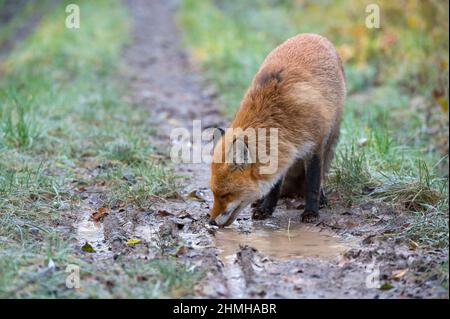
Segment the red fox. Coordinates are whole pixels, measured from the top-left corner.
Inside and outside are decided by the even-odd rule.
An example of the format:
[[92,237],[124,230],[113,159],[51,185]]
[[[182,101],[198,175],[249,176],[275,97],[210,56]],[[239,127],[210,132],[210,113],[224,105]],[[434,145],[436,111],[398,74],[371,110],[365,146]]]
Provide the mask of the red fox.
[[262,164],[257,158],[255,151],[248,146],[248,141],[241,143],[245,155],[243,161],[225,161],[226,148],[232,149],[237,140],[229,137],[228,129],[214,147],[210,184],[214,197],[214,204],[210,214],[210,222],[223,227],[232,223],[243,208],[253,203],[252,218],[263,219],[272,215],[280,195],[299,194],[305,196],[305,208],[301,216],[301,221],[310,222],[319,219],[319,206],[327,200],[321,187],[334,155],[334,150],[338,139],[342,112],[346,93],[345,79],[341,61],[333,45],[324,37],[314,34],[300,34],[289,39],[269,53],[252,81],[241,102],[240,107],[230,125],[232,129],[240,128],[245,129],[276,128],[278,132],[278,167],[272,174],[262,174],[260,170]]

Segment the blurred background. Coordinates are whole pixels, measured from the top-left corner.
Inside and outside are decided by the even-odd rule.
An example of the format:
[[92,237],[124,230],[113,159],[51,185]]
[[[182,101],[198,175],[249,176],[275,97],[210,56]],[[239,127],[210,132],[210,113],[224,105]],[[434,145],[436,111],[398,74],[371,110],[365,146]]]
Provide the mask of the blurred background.
[[[261,1],[202,1],[188,0],[182,2],[180,20],[186,35],[186,43],[191,44],[194,57],[203,62],[205,71],[218,87],[224,103],[230,114],[236,109],[243,92],[265,55],[274,47],[290,36],[304,32],[321,33],[334,43],[344,63],[349,95],[348,112],[354,112],[357,118],[365,117],[365,122],[357,121],[352,126],[360,124],[392,133],[391,138],[404,145],[423,147],[426,152],[435,152],[441,156],[448,154],[448,46],[449,40],[448,27],[449,19],[448,2],[412,0],[398,1],[364,1],[360,0],[342,1],[273,0]],[[367,17],[366,6],[374,2],[380,7],[380,28],[367,28],[365,22]],[[442,162],[443,172],[449,168]]]

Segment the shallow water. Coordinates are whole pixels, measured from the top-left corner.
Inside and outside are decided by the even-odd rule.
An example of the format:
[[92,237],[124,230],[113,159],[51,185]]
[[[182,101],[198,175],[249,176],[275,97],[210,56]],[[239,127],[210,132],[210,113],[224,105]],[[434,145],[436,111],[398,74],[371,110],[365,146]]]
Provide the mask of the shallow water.
[[80,242],[84,243],[85,242],[92,244],[98,243],[103,241],[104,239],[103,225],[99,222],[95,222],[88,219],[85,219],[78,224],[77,227],[78,238]]
[[87,211],[83,213],[83,219],[74,225],[77,230],[77,237],[80,247],[87,243],[93,247],[95,251],[95,256],[98,258],[106,258],[110,253],[108,246],[105,239],[103,223],[90,220],[90,213]]
[[305,257],[311,257],[332,258],[338,256],[350,248],[350,244],[337,237],[332,234],[322,231],[318,228],[299,224],[288,229],[273,229],[261,227],[253,228],[251,232],[247,233],[240,232],[232,228],[225,228],[217,231],[215,237],[215,242],[220,251],[220,258],[224,260],[233,255],[239,250],[239,245],[248,245],[255,248],[264,255],[274,258],[284,260]]

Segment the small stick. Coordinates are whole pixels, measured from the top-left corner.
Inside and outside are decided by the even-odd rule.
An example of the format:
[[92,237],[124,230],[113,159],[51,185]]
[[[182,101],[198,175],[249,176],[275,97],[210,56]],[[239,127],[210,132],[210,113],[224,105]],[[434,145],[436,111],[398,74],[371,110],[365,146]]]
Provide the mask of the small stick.
[[290,234],[290,230],[291,218],[289,218],[288,223],[287,234],[288,232],[288,239],[290,240],[291,235]]

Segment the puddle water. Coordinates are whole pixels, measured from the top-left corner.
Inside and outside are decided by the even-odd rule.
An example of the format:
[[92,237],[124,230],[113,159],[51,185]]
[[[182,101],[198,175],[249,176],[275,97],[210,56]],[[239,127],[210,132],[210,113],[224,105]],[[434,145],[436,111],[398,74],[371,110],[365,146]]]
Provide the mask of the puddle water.
[[296,225],[295,228],[285,229],[277,229],[255,228],[249,233],[243,233],[231,228],[220,229],[215,235],[215,240],[217,248],[221,251],[219,257],[224,261],[228,259],[227,257],[234,255],[238,250],[240,245],[248,245],[255,248],[264,255],[278,259],[285,260],[302,257],[311,257],[332,258],[338,256],[350,248],[350,244],[331,234],[309,226],[300,225]]
[[104,230],[103,224],[99,222],[92,221],[90,218],[90,214],[87,212],[83,214],[83,219],[75,225],[77,232],[77,237],[80,247],[84,245],[85,243],[89,243],[94,249],[97,256],[105,256],[109,253],[107,245],[105,241]]
[[104,239],[103,226],[101,223],[88,220],[83,220],[77,225],[78,235],[80,242],[88,242],[92,244],[98,243],[103,241]]

